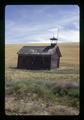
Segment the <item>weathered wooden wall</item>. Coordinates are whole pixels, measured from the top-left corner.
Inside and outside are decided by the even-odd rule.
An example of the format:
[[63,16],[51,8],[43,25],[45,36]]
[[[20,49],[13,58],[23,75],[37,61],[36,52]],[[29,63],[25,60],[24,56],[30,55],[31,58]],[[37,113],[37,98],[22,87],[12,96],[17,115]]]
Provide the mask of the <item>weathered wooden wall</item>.
[[17,66],[18,68],[27,69],[50,69],[51,67],[51,56],[50,55],[48,56],[44,56],[30,55],[25,56],[27,55],[18,55],[18,61]]

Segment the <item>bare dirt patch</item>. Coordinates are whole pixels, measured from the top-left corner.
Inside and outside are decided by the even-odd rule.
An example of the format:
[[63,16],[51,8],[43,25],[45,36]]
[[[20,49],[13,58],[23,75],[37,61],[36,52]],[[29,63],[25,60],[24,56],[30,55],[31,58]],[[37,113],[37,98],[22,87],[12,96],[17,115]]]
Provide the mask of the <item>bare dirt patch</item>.
[[56,105],[52,103],[45,103],[45,101],[42,101],[40,98],[38,101],[34,100],[35,101],[28,100],[26,101],[22,99],[18,100],[13,96],[7,96],[6,99],[6,103],[5,108],[7,116],[8,115],[78,115],[79,113],[80,112],[76,109],[72,107],[62,106],[64,105],[58,105],[58,104]]

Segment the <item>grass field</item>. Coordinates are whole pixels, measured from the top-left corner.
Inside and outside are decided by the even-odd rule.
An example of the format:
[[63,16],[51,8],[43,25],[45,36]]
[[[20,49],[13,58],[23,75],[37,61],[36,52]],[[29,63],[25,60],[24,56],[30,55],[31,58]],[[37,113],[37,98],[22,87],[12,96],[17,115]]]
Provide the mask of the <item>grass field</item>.
[[[67,44],[59,44],[59,45],[62,55],[60,66],[60,68],[56,70],[56,69],[48,71],[48,70],[33,71],[29,70],[23,70],[17,69],[17,57],[18,57],[17,53],[19,49],[23,46],[25,46],[23,44],[15,45],[6,45],[5,48],[5,92],[6,90],[5,97],[5,108],[6,114],[10,114],[19,115],[23,114],[24,115],[75,115],[79,114],[79,68],[79,61],[80,63],[79,56],[79,44],[77,43],[69,43]],[[38,44],[33,44],[36,45]]]

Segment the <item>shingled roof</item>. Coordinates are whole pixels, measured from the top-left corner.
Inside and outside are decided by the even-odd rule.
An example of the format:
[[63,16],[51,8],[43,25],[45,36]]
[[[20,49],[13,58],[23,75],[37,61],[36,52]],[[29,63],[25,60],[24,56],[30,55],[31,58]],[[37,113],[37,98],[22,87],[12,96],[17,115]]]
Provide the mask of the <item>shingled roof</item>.
[[27,54],[25,55],[30,54],[38,54],[36,55],[43,54],[47,54],[45,55],[50,54],[44,51],[43,50],[48,46],[25,46],[21,48],[18,52],[18,54]]
[[[29,54],[38,55],[52,55],[54,51],[53,50],[53,46],[25,46],[21,48],[17,53],[17,54],[24,55],[31,55]],[[61,53],[58,46],[57,46],[55,51],[60,58],[61,54]],[[49,50],[50,50],[50,51],[49,52]]]

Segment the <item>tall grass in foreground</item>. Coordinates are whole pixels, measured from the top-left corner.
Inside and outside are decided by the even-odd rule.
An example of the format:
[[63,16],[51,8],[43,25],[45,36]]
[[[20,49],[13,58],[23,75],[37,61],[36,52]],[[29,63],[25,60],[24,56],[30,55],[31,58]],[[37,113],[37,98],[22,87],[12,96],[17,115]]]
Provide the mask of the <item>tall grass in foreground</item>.
[[[15,95],[19,99],[20,97],[25,98],[26,95],[26,98],[29,93],[31,94],[31,98],[32,98],[32,95],[35,94],[36,94],[36,98],[35,99],[41,98],[46,101],[56,102],[57,100],[57,98],[59,98],[58,102],[61,104],[64,104],[65,101],[65,103],[65,105],[67,101],[68,104],[67,105],[75,107],[79,108],[77,107],[79,107],[78,102],[79,104],[79,85],[76,83],[60,83],[55,81],[47,80],[43,81],[45,80],[41,81],[43,80],[20,80],[22,81],[18,80],[13,80],[9,81],[6,81],[6,94],[9,95]],[[63,101],[64,98],[66,100],[64,101]],[[62,98],[63,98],[63,99],[59,99]]]

